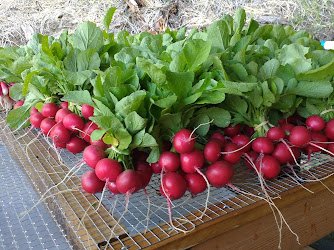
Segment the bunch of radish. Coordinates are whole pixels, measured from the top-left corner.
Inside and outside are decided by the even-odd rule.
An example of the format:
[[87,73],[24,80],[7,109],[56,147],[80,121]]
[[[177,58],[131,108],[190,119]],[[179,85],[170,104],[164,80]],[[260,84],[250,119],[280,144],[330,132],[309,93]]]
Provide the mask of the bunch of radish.
[[19,101],[15,102],[9,95],[9,92],[10,88],[16,83],[9,83],[8,86],[5,82],[1,81],[0,84],[0,103],[3,109],[7,111],[9,111],[13,108],[16,108],[23,105],[24,101]]

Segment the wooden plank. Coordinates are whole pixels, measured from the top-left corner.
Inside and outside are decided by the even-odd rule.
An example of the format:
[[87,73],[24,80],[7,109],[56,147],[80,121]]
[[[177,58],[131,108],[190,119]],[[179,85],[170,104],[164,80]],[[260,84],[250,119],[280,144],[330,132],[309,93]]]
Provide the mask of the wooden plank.
[[[78,191],[74,192],[66,192],[66,190],[81,186],[81,181],[77,176],[73,176],[66,184],[62,184],[55,188],[50,192],[54,196],[47,199],[43,203],[48,209],[52,216],[62,227],[68,239],[75,249],[81,249],[85,248],[96,249],[101,245],[105,244],[112,234],[110,229],[115,226],[114,236],[118,236],[123,235],[126,231],[125,227],[117,223],[117,221],[103,205],[98,210],[90,209],[91,213],[86,213],[87,208],[93,208],[93,204],[96,204],[100,201],[93,195]],[[67,166],[61,166],[57,160],[56,154],[53,150],[45,151],[48,146],[44,140],[39,140],[31,144],[26,152],[25,147],[34,138],[30,134],[17,141],[18,134],[14,135],[10,129],[6,126],[2,126],[2,131],[0,135],[1,140],[7,143],[7,149],[10,153],[15,161],[21,168],[39,196],[47,191],[48,187],[54,186],[64,178],[68,170]]]

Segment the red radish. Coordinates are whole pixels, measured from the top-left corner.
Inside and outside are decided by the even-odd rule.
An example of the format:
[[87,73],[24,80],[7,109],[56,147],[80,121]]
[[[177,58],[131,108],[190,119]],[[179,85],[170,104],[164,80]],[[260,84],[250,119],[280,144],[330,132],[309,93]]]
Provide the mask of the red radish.
[[30,111],[30,115],[34,115],[32,114],[39,112],[37,108],[33,107],[32,107]]
[[15,109],[22,106],[24,103],[24,102],[25,101],[21,100],[17,102],[16,102],[13,107],[13,109]]
[[219,144],[218,139],[210,141],[205,145],[204,150],[204,155],[205,159],[209,161],[210,162],[214,162],[218,160],[221,155],[221,144]]
[[173,144],[175,151],[181,154],[184,153],[188,153],[194,150],[195,144],[195,138],[191,131],[187,129],[182,129],[175,134],[173,140]]
[[204,163],[204,158],[203,153],[199,150],[195,149],[195,150],[189,153],[184,153],[180,155],[180,161],[182,170],[186,173],[194,173],[198,170],[195,169],[198,169],[202,167]]
[[40,126],[41,130],[44,135],[48,135],[50,130],[57,124],[55,120],[52,118],[45,118],[41,121]]
[[245,125],[243,129],[244,133],[249,136],[251,137],[255,132],[255,129],[254,128],[247,125]]
[[289,123],[284,123],[286,124],[282,124],[280,127],[284,130],[290,132],[295,126],[294,125]]
[[103,181],[114,182],[115,182],[118,176],[122,171],[122,167],[119,162],[113,159],[106,158],[102,158],[96,165],[95,168],[95,172],[98,178]]
[[236,144],[232,143],[227,143],[224,148],[223,156],[222,158],[223,160],[228,162],[234,164],[240,161],[241,157],[243,153],[242,152]]
[[306,148],[308,156],[308,160],[309,162],[312,153],[322,151],[322,150],[327,148],[328,144],[325,142],[328,142],[328,140],[326,136],[318,132],[311,131],[311,142]]
[[252,170],[254,170],[253,165],[254,164],[255,166],[255,163],[257,160],[259,156],[260,155],[256,152],[251,150],[244,154],[244,156],[246,156],[244,160],[244,163],[247,167],[248,168]]
[[288,119],[291,124],[298,125],[304,123],[305,123],[305,119],[298,114],[296,113],[294,114],[288,118]]
[[6,96],[9,94],[8,87],[6,83],[2,81],[1,83],[0,81],[1,90],[3,95]]
[[224,128],[224,132],[225,136],[233,137],[239,134],[240,134],[241,130],[241,128],[240,124],[235,124],[237,125],[233,126],[230,124],[230,125]]
[[210,140],[216,140],[216,142],[220,142],[219,143],[222,148],[225,144],[225,139],[224,135],[220,134],[222,133],[216,132],[214,133],[210,136]]
[[175,171],[179,168],[180,164],[180,160],[178,155],[176,153],[169,151],[165,151],[167,152],[164,152],[160,155],[159,160],[158,162],[162,169],[167,172],[171,172]]
[[329,143],[327,150],[333,153],[334,153],[334,142],[330,144]]
[[324,129],[326,125],[326,124],[323,118],[317,115],[313,115],[311,116],[310,116],[306,119],[305,123],[308,128],[313,131],[318,132]]
[[231,163],[224,161],[217,161],[209,165],[209,166],[206,172],[206,176],[210,184],[215,187],[218,188],[222,187],[230,183],[234,173],[233,167]]
[[175,172],[168,172],[163,176],[162,181],[162,185],[160,185],[160,190],[162,194],[163,195],[171,200],[175,200],[181,198],[185,193],[187,189],[187,183],[185,179],[179,174]]
[[108,148],[108,145],[104,143],[102,139],[95,141],[91,141],[90,139],[90,144],[92,145],[96,145],[99,146],[104,149],[104,150]]
[[243,148],[241,150],[241,152],[248,152],[251,148],[250,138],[247,135],[239,134],[232,138],[232,142],[238,146],[239,148]]
[[140,175],[135,171],[133,170],[125,170],[117,177],[116,182],[116,186],[120,193],[125,194],[131,194],[137,192],[142,187],[142,183]]
[[66,143],[59,143],[55,142],[55,147],[59,148],[57,147],[61,148],[64,148],[65,150],[66,146]]
[[151,167],[154,174],[160,174],[162,169],[162,168],[159,164],[159,162],[154,162],[156,163],[151,163]]
[[260,153],[267,154],[271,154],[274,150],[274,145],[271,139],[270,139],[266,137],[257,137],[252,143],[252,148],[255,152]]
[[102,191],[104,187],[105,183],[106,182],[101,181],[96,175],[94,170],[88,170],[88,171],[84,173],[81,179],[81,184],[84,190],[89,193],[94,194]]
[[72,131],[77,131],[75,130],[82,131],[85,125],[83,119],[78,115],[74,113],[71,113],[67,115],[63,118],[63,123],[66,128]]
[[291,117],[287,117],[285,118],[284,118],[278,121],[279,126],[282,127],[282,125],[290,123],[291,119]]
[[86,147],[83,153],[83,156],[84,160],[89,167],[94,168],[95,168],[97,163],[102,159],[105,158],[105,154],[104,150],[100,147],[95,145],[89,145],[91,146]]
[[63,102],[60,104],[60,108],[63,109],[68,109],[69,105],[68,106],[68,102]]
[[66,147],[68,151],[74,154],[80,153],[85,149],[86,145],[86,141],[83,140],[83,139],[76,136],[74,136],[66,143]]
[[147,152],[139,150],[136,148],[134,149],[133,149],[131,153],[132,159],[134,163],[139,162],[141,161],[146,162],[147,159],[149,155]]
[[41,123],[45,118],[41,113],[37,112],[33,114],[32,114],[30,118],[30,121],[33,127],[38,128],[40,128]]
[[71,137],[69,130],[65,128],[63,124],[61,123],[57,123],[50,131],[50,137],[54,142],[61,143],[65,143],[69,141]]
[[331,139],[332,141],[334,138],[334,119],[332,119],[328,121],[325,127],[325,131],[324,131],[327,138]]
[[90,142],[90,136],[93,131],[97,129],[98,129],[98,125],[92,122],[86,122],[84,126],[81,133],[81,136],[85,141]]
[[273,152],[272,155],[280,164],[284,164],[288,162],[292,159],[293,159],[292,155],[287,145],[281,142],[279,143],[277,143]]
[[82,106],[81,113],[82,111],[82,115],[85,119],[89,120],[90,117],[94,115],[94,107],[91,106],[86,104],[83,104]]
[[55,120],[57,123],[62,122],[65,116],[73,112],[69,111],[71,110],[65,109],[59,109],[56,114],[55,116]]
[[309,143],[311,139],[311,134],[309,130],[306,127],[302,126],[295,126],[290,132],[289,139],[290,143],[295,146],[301,148],[302,148],[306,147]]
[[291,164],[295,164],[296,162],[295,160],[299,159],[299,158],[301,154],[300,149],[296,147],[291,147],[292,152],[293,154],[292,159],[290,159],[289,163]]
[[135,163],[135,168],[137,172],[141,177],[142,183],[142,187],[140,188],[145,188],[149,183],[151,179],[153,172],[152,168],[151,167],[147,162],[142,161]]
[[187,183],[188,190],[189,190],[192,195],[195,195],[201,193],[205,191],[207,187],[206,181],[204,179],[200,174],[196,173],[189,173],[191,174],[186,174],[184,177]]
[[116,182],[108,182],[107,186],[108,184],[108,189],[114,194],[118,194],[121,192],[117,189]]
[[274,127],[270,128],[267,132],[267,135],[266,136],[273,141],[279,141],[280,139],[284,139],[286,137],[286,133],[284,129],[280,127]]
[[52,103],[47,103],[43,105],[41,112],[43,115],[43,116],[47,117],[54,118],[56,114],[59,109],[60,108],[56,105],[58,104]]
[[279,162],[272,156],[270,155],[263,155],[255,164],[256,167],[260,174],[266,179],[272,179],[278,176],[281,170]]
[[170,151],[172,147],[172,143],[169,141],[163,141],[162,148],[162,152],[169,151]]

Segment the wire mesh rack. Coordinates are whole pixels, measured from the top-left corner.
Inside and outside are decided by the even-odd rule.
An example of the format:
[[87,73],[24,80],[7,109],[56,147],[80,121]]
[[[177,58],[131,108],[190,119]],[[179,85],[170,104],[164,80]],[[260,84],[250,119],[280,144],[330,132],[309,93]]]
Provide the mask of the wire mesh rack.
[[[160,179],[158,175],[153,177],[149,185],[146,189],[147,195],[140,191],[130,196],[126,209],[126,196],[118,195],[114,196],[107,190],[101,198],[101,194],[92,195],[81,191],[80,177],[90,168],[83,164],[79,164],[82,159],[82,154],[74,155],[65,150],[61,151],[56,151],[49,140],[41,136],[37,130],[32,130],[27,134],[27,130],[11,131],[2,121],[0,156],[2,166],[0,174],[1,182],[7,180],[4,190],[0,194],[0,247],[8,249],[18,249],[24,246],[31,249],[35,248],[29,234],[37,235],[41,248],[64,249],[68,248],[79,249],[99,248],[124,249],[138,249],[152,246],[182,233],[169,225],[169,216],[166,200],[159,192]],[[207,201],[207,192],[192,197],[189,193],[182,198],[173,202],[172,212],[173,222],[176,227],[189,232],[198,226],[260,201],[264,195],[256,174],[247,170],[243,165],[235,166],[235,175],[232,182],[242,193],[230,187],[216,188],[210,188],[210,195]],[[332,173],[334,169],[334,165],[331,161],[331,157],[323,154],[316,154],[308,164],[313,167],[306,171],[300,171],[298,167],[294,165],[294,171],[288,168],[284,169],[279,177],[267,182],[269,195],[274,196],[299,186],[303,183],[325,177]],[[14,209],[9,209],[8,205],[13,199],[22,201]],[[15,227],[20,227],[24,237],[16,236]],[[22,225],[28,221],[36,232],[27,229]],[[19,196],[12,196],[12,184],[17,191]],[[8,215],[10,210],[15,216]],[[35,213],[37,220],[32,219]],[[206,202],[207,208],[203,214]],[[45,236],[39,236],[41,231]]]

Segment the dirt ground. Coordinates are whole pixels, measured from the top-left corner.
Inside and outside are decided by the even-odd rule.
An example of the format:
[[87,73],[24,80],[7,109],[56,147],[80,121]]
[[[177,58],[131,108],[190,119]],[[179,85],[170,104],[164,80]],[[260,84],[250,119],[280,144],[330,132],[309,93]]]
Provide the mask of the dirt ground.
[[334,0],[206,0],[86,0],[1,0],[0,5],[0,46],[16,46],[24,44],[29,40],[32,34],[36,32],[48,35],[56,35],[65,29],[72,31],[76,29],[77,25],[85,21],[93,21],[102,27],[101,22],[106,9],[112,6],[117,8],[110,30],[115,33],[124,29],[133,34],[146,30],[151,30],[157,32],[163,32],[166,28],[175,29],[182,27],[202,27],[208,25],[227,13],[233,16],[236,9],[241,7],[245,9],[249,18],[253,17],[262,24],[267,23],[275,24],[292,25],[296,30],[306,29],[316,38],[320,40],[334,40]]

